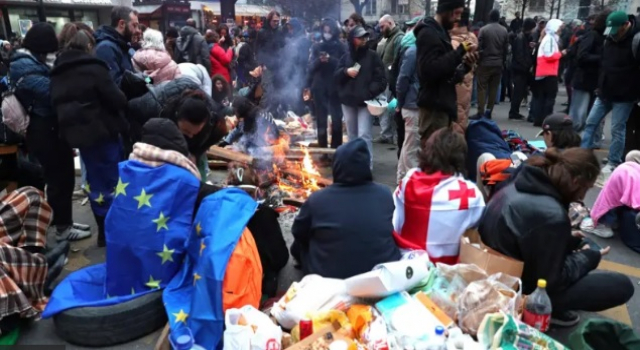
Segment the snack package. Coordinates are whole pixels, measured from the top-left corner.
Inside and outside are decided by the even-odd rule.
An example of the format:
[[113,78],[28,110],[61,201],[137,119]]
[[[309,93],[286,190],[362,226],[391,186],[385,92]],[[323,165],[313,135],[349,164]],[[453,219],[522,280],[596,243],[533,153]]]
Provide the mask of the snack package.
[[281,348],[282,332],[281,328],[273,323],[269,317],[252,306],[248,305],[238,309],[229,309],[225,314],[225,322],[226,328],[223,335],[224,342],[223,350],[271,350],[275,348]]
[[494,350],[507,349],[554,350],[568,350],[568,348],[536,329],[516,320],[513,316],[502,313],[494,313],[485,316],[479,327],[478,334],[478,341],[484,349]]
[[307,275],[299,283],[295,282],[291,285],[287,292],[278,302],[274,304],[271,310],[271,314],[283,328],[290,330],[298,324],[308,313],[312,313],[322,309],[324,305],[328,303],[333,306],[342,302],[346,304],[350,300],[347,296],[345,284],[343,280],[324,278],[317,275]]
[[[344,312],[336,310],[329,310],[320,312],[307,314],[307,317],[311,319],[313,323],[313,328],[314,332],[327,327],[327,326],[339,324],[340,328],[335,331],[335,333],[347,338],[352,339],[354,336],[352,327],[347,316]],[[296,325],[291,331],[292,342],[297,343],[300,339],[299,325]]]
[[385,322],[381,315],[372,306],[358,304],[350,307],[347,313],[348,318],[354,330],[355,339],[368,350],[387,350],[389,349],[387,329]]

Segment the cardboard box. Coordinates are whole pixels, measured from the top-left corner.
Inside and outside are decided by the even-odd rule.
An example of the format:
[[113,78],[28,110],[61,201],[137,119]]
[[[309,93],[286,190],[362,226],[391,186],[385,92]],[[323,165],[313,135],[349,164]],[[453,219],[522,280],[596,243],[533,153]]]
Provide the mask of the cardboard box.
[[482,243],[479,232],[473,228],[465,232],[461,239],[459,262],[467,264],[473,264],[484,270],[490,275],[500,272],[507,274],[511,276],[521,278],[524,264],[522,262],[506,256],[488,247]]
[[454,321],[439,307],[427,296],[424,292],[420,291],[413,297],[417,300],[431,312],[443,325],[446,328],[452,327],[454,325]]
[[302,350],[306,349],[312,345],[315,341],[323,337],[327,336],[330,332],[332,340],[328,343],[330,343],[336,340],[344,340],[348,343],[352,341],[351,339],[342,335],[338,332],[340,328],[340,325],[337,321],[332,324],[324,327],[317,331],[312,334],[306,338],[285,349],[290,350]]

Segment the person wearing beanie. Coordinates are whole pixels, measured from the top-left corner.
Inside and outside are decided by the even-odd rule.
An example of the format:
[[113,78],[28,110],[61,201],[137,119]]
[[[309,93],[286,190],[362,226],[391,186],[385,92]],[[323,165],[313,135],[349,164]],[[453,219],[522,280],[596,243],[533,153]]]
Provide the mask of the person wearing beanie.
[[59,126],[55,109],[51,103],[50,76],[50,68],[47,64],[47,56],[56,52],[59,46],[54,28],[49,24],[44,22],[34,23],[25,36],[21,47],[12,57],[9,72],[9,81],[16,82],[22,80],[15,94],[25,109],[29,111],[30,122],[26,132],[26,144],[31,155],[35,157],[42,167],[46,189],[47,200],[53,211],[53,220],[51,224],[55,227],[58,240],[68,239],[73,240],[89,236],[89,225],[74,224],[72,217],[72,197],[75,184],[74,156],[72,149],[66,141],[59,137]]
[[133,71],[130,52],[130,44],[134,36],[140,32],[137,14],[131,7],[115,6],[111,13],[111,21],[110,25],[103,25],[95,32],[96,44],[95,52],[96,56],[104,61],[110,67],[110,74],[115,83],[119,86],[125,71]]
[[490,23],[480,29],[478,38],[479,42],[479,49],[482,53],[478,65],[477,72],[478,116],[484,116],[491,118],[492,111],[495,103],[503,67],[506,61],[509,42],[507,29],[499,23],[500,17],[500,12],[495,9],[490,12],[489,17]]
[[[129,125],[125,117],[127,99],[110,76],[107,64],[92,54],[95,44],[95,39],[90,28],[75,26],[68,29],[65,36],[58,39],[62,49],[56,60],[51,75],[51,96],[52,104],[59,117],[59,134],[71,147],[79,149],[86,168],[87,185],[85,189],[98,227],[98,247],[105,247],[105,233],[104,220],[113,200],[113,189],[118,185],[118,163],[125,158],[119,135],[127,133]],[[90,232],[79,236],[72,231],[68,239],[78,239],[90,237]]]
[[535,21],[530,18],[526,18],[523,23],[522,30],[515,38],[512,45],[512,50],[511,73],[512,81],[514,86],[511,98],[511,105],[509,113],[509,119],[518,120],[526,119],[520,112],[520,107],[523,99],[525,98],[531,78],[531,70],[534,64],[533,55],[535,45],[531,45],[534,41],[532,33],[536,26]]
[[464,0],[439,0],[435,17],[425,17],[414,29],[417,51],[417,68],[420,85],[418,100],[419,114],[419,129],[421,142],[426,142],[430,135],[437,130],[448,126],[457,119],[457,103],[456,86],[470,70],[478,59],[477,46],[468,41],[453,49],[449,32],[460,19],[465,5]]

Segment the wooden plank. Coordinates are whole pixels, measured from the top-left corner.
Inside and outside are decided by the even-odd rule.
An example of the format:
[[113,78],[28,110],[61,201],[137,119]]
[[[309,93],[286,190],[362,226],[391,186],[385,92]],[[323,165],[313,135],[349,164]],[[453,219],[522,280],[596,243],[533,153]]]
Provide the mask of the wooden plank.
[[168,323],[164,328],[158,339],[154,348],[154,350],[171,350],[171,346],[169,342],[169,338],[170,327]]
[[320,155],[324,154],[331,155],[335,154],[336,149],[328,148],[320,148],[310,147],[308,148],[290,148],[287,154],[293,155],[294,154],[299,154],[303,156],[305,155],[305,150],[311,155]]
[[212,169],[226,169],[228,166],[229,162],[224,160],[209,160],[208,163],[209,168]]
[[299,208],[303,205],[305,201],[300,199],[290,198],[283,198],[283,204],[293,206]]
[[254,160],[252,156],[239,152],[233,150],[227,149],[217,146],[212,146],[207,152],[207,156],[210,157],[230,161],[235,161],[248,164],[252,164]]

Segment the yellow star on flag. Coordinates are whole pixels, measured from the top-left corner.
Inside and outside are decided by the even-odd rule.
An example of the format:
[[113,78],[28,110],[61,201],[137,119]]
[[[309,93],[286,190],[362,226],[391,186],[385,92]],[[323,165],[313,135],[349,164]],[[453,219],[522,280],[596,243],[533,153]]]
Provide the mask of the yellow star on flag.
[[196,282],[202,278],[198,273],[194,273],[194,279],[193,283],[195,287]]
[[94,201],[100,205],[104,204],[104,197],[102,193],[99,193],[99,195],[97,199]]
[[161,280],[154,280],[152,276],[150,276],[150,278],[148,282],[145,285],[149,287],[150,288],[154,288],[159,289],[160,287]]
[[123,183],[121,179],[119,177],[117,185],[115,189],[115,193],[114,196],[116,197],[121,194],[125,196],[126,196],[126,187],[130,184],[128,183]]
[[165,243],[162,252],[157,253],[158,256],[162,258],[162,263],[160,264],[163,264],[168,261],[174,262],[173,261],[172,255],[175,251],[175,249],[173,249],[169,250]]
[[143,188],[139,196],[135,196],[134,198],[137,202],[138,200],[138,205],[137,209],[139,209],[143,206],[145,205],[149,207],[151,207],[150,199],[153,197],[153,194],[147,194]]
[[87,181],[84,188],[84,189],[89,195],[91,192],[90,185]]
[[179,313],[173,313],[176,319],[175,318],[175,323],[177,323],[182,322],[186,324],[186,320],[188,316],[188,314],[183,311],[185,310],[181,309],[180,309]]
[[200,222],[196,225],[196,229],[195,227],[197,235],[200,236],[201,234],[202,228]]
[[206,247],[206,244],[205,246],[204,241],[201,241],[200,250],[200,256],[202,256],[203,251]]
[[157,232],[158,232],[163,228],[167,230],[168,230],[168,228],[167,223],[170,217],[165,217],[163,213],[164,212],[161,212],[158,218],[151,221],[154,222],[157,226]]

